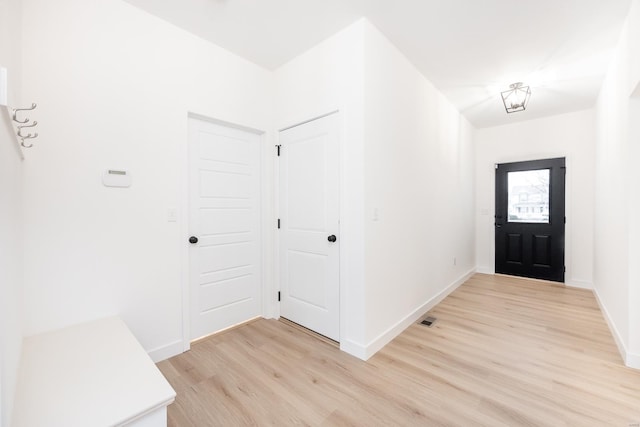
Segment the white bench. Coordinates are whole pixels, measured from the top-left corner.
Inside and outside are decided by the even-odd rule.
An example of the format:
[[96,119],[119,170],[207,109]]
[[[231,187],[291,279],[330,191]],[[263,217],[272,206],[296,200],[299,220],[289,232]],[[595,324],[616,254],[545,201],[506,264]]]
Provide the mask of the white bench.
[[121,319],[116,316],[26,338],[24,342],[12,421],[12,427],[67,427],[110,426],[149,427],[166,426],[166,407],[175,400],[175,392]]

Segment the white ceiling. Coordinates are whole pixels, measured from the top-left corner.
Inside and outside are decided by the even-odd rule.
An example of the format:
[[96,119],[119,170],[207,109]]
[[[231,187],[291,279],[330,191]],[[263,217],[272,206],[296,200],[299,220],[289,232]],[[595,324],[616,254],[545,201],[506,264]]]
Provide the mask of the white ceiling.
[[[440,89],[476,127],[486,127],[584,109],[593,105],[630,5],[629,0],[290,0],[125,0],[132,4],[269,69],[274,69],[364,16],[383,32],[436,87]],[[532,95],[527,111],[506,115],[499,93],[516,80],[531,85]]]

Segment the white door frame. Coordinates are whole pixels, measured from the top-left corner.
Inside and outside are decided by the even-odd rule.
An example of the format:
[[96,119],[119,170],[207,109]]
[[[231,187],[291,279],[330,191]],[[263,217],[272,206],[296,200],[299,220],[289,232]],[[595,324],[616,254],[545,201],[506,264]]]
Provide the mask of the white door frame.
[[189,112],[185,118],[186,131],[185,135],[186,143],[180,149],[179,161],[180,165],[180,199],[179,218],[180,222],[179,239],[181,274],[182,320],[182,352],[189,351],[191,342],[190,335],[191,328],[190,321],[191,317],[190,284],[190,248],[187,240],[190,235],[189,212],[190,206],[189,189],[189,146],[191,142],[188,137],[188,119],[196,119],[227,127],[237,129],[258,135],[260,139],[259,153],[260,157],[260,189],[259,193],[260,203],[259,213],[260,217],[260,229],[259,234],[261,250],[261,279],[262,315],[265,316],[270,288],[265,265],[267,256],[266,250],[268,246],[267,223],[268,202],[265,191],[269,182],[265,165],[265,145],[267,141],[267,135],[265,131],[252,128],[194,113]]

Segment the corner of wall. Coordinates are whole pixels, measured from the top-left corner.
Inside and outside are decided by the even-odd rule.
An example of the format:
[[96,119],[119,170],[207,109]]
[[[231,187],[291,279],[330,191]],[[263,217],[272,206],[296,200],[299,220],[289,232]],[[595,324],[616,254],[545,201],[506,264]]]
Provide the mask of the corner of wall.
[[[638,175],[634,163],[637,158],[635,143],[639,111],[633,103],[640,76],[640,1],[634,0],[632,4],[598,97],[596,108],[596,147],[597,152],[595,174],[596,200],[595,209],[594,292],[619,350],[627,366],[640,369],[640,328],[637,304],[640,297],[636,287],[638,270],[633,262],[637,257],[637,248],[640,243],[640,236],[633,220],[639,199],[630,190],[629,183],[636,182]],[[621,206],[619,210],[611,212],[610,206]]]
[[625,364],[627,367],[640,370],[640,354],[634,353],[627,353],[626,357]]
[[451,283],[441,291],[423,303],[418,307],[365,346],[360,346],[357,353],[349,353],[364,360],[367,360],[389,343],[406,329],[422,317],[427,312],[433,308],[464,283],[468,280],[476,273],[476,268],[470,270]]
[[[15,135],[12,121],[7,108],[0,106],[0,185],[0,262],[0,426],[9,427],[11,419],[22,349],[24,304],[23,299],[23,252],[22,248],[23,230],[23,204],[22,195],[23,175],[22,152]],[[6,103],[15,106],[19,101],[21,82],[21,26],[22,6],[20,1],[0,1],[0,65],[7,69]]]
[[597,289],[593,289],[593,292],[599,307],[608,326],[613,337],[623,362],[628,367],[636,369],[640,369],[640,354],[637,354],[629,352],[622,335],[618,329],[613,319],[604,304],[603,304]]
[[363,18],[332,36],[275,70],[274,75],[275,88],[274,125],[277,130],[339,109],[341,123],[340,136],[340,233],[341,239],[340,264],[340,335],[341,349],[357,357],[364,358],[363,342],[365,330],[364,307],[365,302],[363,201],[364,157],[364,136],[363,132],[364,108],[364,57],[363,46],[366,19]]
[[565,285],[569,287],[577,288],[582,289],[592,290],[594,289],[593,282],[589,281],[578,280],[570,279],[565,282]]
[[369,358],[367,354],[367,348],[366,346],[356,342],[348,339],[345,339],[340,341],[340,350],[345,352],[355,357],[365,361]]
[[154,363],[157,363],[182,353],[184,352],[184,344],[183,340],[178,340],[169,344],[147,351],[147,353]]

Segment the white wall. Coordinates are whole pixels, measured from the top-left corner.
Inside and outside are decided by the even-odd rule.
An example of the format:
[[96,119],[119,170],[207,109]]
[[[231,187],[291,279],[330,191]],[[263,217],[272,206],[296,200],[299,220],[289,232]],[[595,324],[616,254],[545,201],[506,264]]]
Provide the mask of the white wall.
[[[393,334],[411,311],[418,310],[473,266],[473,230],[467,216],[473,209],[470,149],[471,127],[377,30],[363,20],[347,28],[274,72],[270,73],[118,0],[63,0],[54,4],[41,0],[24,0],[24,13],[31,18],[23,25],[24,49],[23,98],[38,102],[39,140],[25,163],[24,242],[27,258],[25,272],[25,333],[29,335],[112,314],[120,314],[155,360],[169,356],[183,349],[181,245],[183,223],[167,223],[167,209],[179,206],[182,198],[181,173],[185,153],[188,111],[256,129],[281,128],[339,109],[342,122],[341,171],[341,278],[344,288],[341,298],[341,344],[344,349],[365,359]],[[391,233],[402,210],[395,207],[414,191],[431,190],[417,205],[424,214],[445,215],[447,224],[464,224],[447,237],[447,266],[437,257],[426,271],[423,258],[414,258],[406,267],[419,269],[404,276],[409,281],[399,294],[387,283],[375,278],[380,261],[398,250],[380,244],[376,237],[366,242],[372,250],[367,273],[374,277],[371,287],[365,291],[364,124],[370,125],[371,148],[366,155],[372,180],[367,195],[386,218],[375,226]],[[377,194],[374,170],[381,166],[386,139],[377,132],[405,134],[407,148],[427,163],[413,165],[420,178],[416,186],[410,176],[400,175],[408,190],[398,198],[386,189]],[[401,107],[396,98],[383,110],[371,105],[365,122],[364,86],[382,78],[385,88],[372,90],[370,103],[389,101],[397,77],[409,79],[401,90],[422,106],[406,131],[398,113],[384,126],[377,123],[381,115]],[[133,187],[123,190],[102,187],[100,178],[106,168],[124,168],[132,171]],[[401,295],[383,317],[364,327],[389,294]],[[427,249],[426,257],[443,252],[436,245],[440,234],[404,251]],[[380,62],[393,61],[386,71],[374,70],[365,78],[365,51],[372,67]],[[407,237],[424,218],[417,211],[402,231]],[[442,173],[452,181],[448,186],[432,187],[434,176]],[[392,177],[405,157],[402,153],[385,173]],[[442,224],[432,224],[430,228],[435,234]],[[424,226],[419,233],[430,234]],[[369,40],[365,49],[365,31]]]
[[[8,427],[10,420],[14,397],[22,343],[23,315],[23,305],[22,292],[23,288],[22,267],[23,261],[22,238],[22,186],[23,164],[8,112],[4,107],[0,105],[0,426]],[[6,0],[0,0],[0,65],[8,70],[9,89],[8,102],[11,107],[21,105],[19,96],[20,76],[20,28],[21,14],[17,2]]]
[[362,223],[364,198],[363,145],[363,74],[364,58],[363,43],[364,19],[333,36],[275,71],[276,115],[275,119],[276,129],[281,129],[339,109],[341,124],[341,160],[340,182],[341,186],[340,202],[341,220],[340,240],[341,258],[341,348],[352,354],[362,356],[361,351],[365,342],[364,239],[364,228]]
[[615,57],[605,79],[597,104],[596,179],[595,249],[594,270],[594,287],[626,364],[640,369],[640,273],[636,267],[640,234],[636,226],[638,215],[637,183],[640,177],[637,170],[640,151],[638,149],[638,123],[640,119],[640,111],[637,106],[637,89],[640,78],[640,55],[638,38],[640,25],[640,1],[634,0],[626,25],[622,33]]
[[[361,20],[276,70],[276,128],[283,128],[339,109],[342,122],[341,151],[341,348],[358,357],[368,358],[426,310],[448,286],[457,284],[474,266],[472,128],[443,96],[367,20]],[[372,221],[374,208],[378,211],[379,221]]]
[[367,22],[365,28],[365,213],[366,340],[367,354],[371,355],[437,302],[440,293],[450,291],[473,271],[475,266],[474,243],[474,165],[473,128],[441,93],[372,25]]
[[565,230],[565,263],[566,267],[565,282],[569,285],[589,288],[593,287],[593,216],[594,204],[595,128],[594,124],[595,114],[593,109],[478,130],[475,137],[476,151],[476,207],[476,247],[478,271],[494,274],[495,260],[494,222],[495,206],[495,163],[502,163],[560,157],[566,157],[567,167],[565,199],[567,223]]
[[[630,365],[640,368],[640,261],[640,225],[638,221],[640,210],[640,191],[631,189],[629,193],[629,298],[628,302],[630,331],[629,338],[629,354],[627,358]],[[634,162],[640,160],[640,83],[639,81],[633,97],[630,101],[629,120],[630,126],[629,145],[629,163],[631,163],[629,170],[629,181],[633,189],[640,181],[640,170]]]
[[629,193],[629,298],[628,302],[630,331],[629,336],[629,349],[627,357],[627,364],[636,368],[640,369],[640,261],[640,225],[637,220],[640,209],[640,194],[636,186],[640,181],[640,169],[637,162],[640,158],[640,1],[634,0],[628,19],[628,34],[630,70],[629,75],[629,88],[633,91],[629,100],[629,147],[628,168],[629,176],[628,181],[632,187]]
[[[271,129],[273,74],[119,0],[59,0],[24,0],[24,61],[23,98],[40,103],[36,115],[40,136],[25,161],[25,194],[24,225],[26,264],[25,275],[25,333],[33,334],[108,315],[120,314],[146,350],[157,360],[182,351],[182,294],[181,247],[188,244],[181,230],[184,213],[176,224],[167,221],[167,209],[181,207],[181,173],[186,153],[188,111],[260,130]],[[132,172],[133,184],[129,189],[105,188],[101,183],[101,173],[108,168],[124,168]]]

